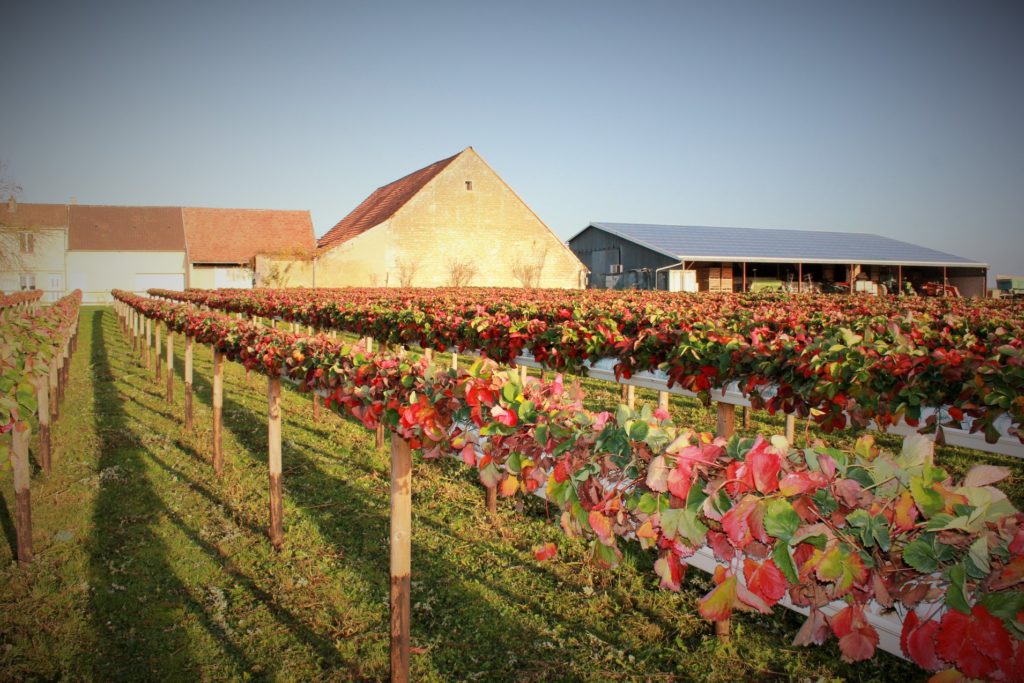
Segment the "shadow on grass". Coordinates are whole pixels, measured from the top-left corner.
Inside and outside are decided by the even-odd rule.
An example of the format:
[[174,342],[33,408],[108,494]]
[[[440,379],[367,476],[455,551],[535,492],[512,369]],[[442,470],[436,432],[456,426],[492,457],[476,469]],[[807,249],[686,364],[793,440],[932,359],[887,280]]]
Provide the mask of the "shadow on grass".
[[223,654],[243,672],[252,668],[248,659],[177,575],[168,557],[168,549],[156,528],[167,511],[148,479],[142,457],[148,454],[138,435],[132,431],[114,380],[113,370],[128,371],[129,353],[120,343],[113,354],[108,352],[107,338],[117,335],[116,321],[102,309],[91,315],[91,363],[96,397],[94,419],[97,433],[101,438],[99,469],[100,485],[93,514],[94,532],[90,542],[90,610],[97,641],[91,668],[93,677],[107,680],[184,679],[201,677],[200,663],[191,658],[189,640],[181,622],[192,615],[220,646]]
[[[535,583],[561,584],[560,578],[546,567],[524,560],[521,554],[497,543],[474,541],[480,551],[460,550],[471,557],[457,558],[447,550],[470,543],[423,511],[414,517],[414,527],[428,530],[413,541],[413,605],[422,600],[434,602],[428,609],[413,609],[412,632],[414,645],[437,645],[417,657],[419,665],[457,679],[490,670],[490,676],[514,676],[532,668],[538,671],[555,671],[565,660],[559,653],[543,650],[531,653],[531,664],[511,664],[501,653],[500,643],[535,643],[549,637],[544,631],[566,619],[544,601]],[[338,468],[380,476],[373,492],[328,469],[330,463],[310,454],[310,450],[338,462],[340,458],[305,442],[327,432],[322,426],[308,427],[308,413],[293,417],[292,410],[308,411],[307,395],[286,391],[283,411],[285,444],[294,439],[303,442],[285,449],[285,546],[296,543],[290,532],[297,519],[312,522],[323,542],[341,553],[340,564],[363,579],[374,595],[386,595],[389,587],[387,471],[370,461],[381,458],[372,448],[373,435],[352,418],[336,413],[321,420],[343,419],[361,432],[359,443],[346,434],[350,450]],[[224,429],[234,435],[242,451],[226,455],[226,461],[237,467],[266,468],[267,430],[253,430],[253,425],[266,424],[256,382],[246,388],[225,379]],[[196,400],[210,406],[211,387],[203,372],[192,377]],[[511,587],[495,577],[494,560],[520,573],[524,580]],[[628,646],[618,635],[589,623],[587,628],[620,649]],[[651,621],[669,630],[672,626],[650,613]],[[414,482],[414,514],[421,501]],[[379,624],[381,639],[386,639],[387,621]],[[483,504],[482,489],[472,493]]]

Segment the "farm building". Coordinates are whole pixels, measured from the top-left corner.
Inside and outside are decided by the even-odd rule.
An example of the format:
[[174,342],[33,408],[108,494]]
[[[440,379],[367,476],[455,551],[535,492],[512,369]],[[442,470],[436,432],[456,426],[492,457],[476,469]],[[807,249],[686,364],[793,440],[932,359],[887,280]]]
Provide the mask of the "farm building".
[[874,293],[912,288],[918,292],[954,287],[963,296],[985,296],[988,264],[877,235],[862,233],[613,223],[595,222],[568,240],[570,247],[590,270],[589,286],[597,288],[646,288],[679,291],[753,291],[772,288],[793,291],[850,291],[865,291]]
[[316,286],[441,286],[456,285],[579,288],[585,285],[586,270],[579,260],[471,147],[377,189],[319,240],[320,253],[316,265]]
[[[277,277],[272,284],[279,286],[312,285],[311,257],[314,245],[312,222],[307,211],[286,211],[18,203],[11,199],[0,213],[0,231],[17,236],[18,255],[5,259],[0,269],[0,290],[9,291],[24,289],[44,289],[46,300],[54,300],[75,289],[82,289],[85,303],[107,302],[113,287],[140,293],[155,287],[173,289],[189,287],[251,287],[254,279],[273,271],[279,259],[292,271],[290,279]],[[259,261],[265,271],[253,271]]]

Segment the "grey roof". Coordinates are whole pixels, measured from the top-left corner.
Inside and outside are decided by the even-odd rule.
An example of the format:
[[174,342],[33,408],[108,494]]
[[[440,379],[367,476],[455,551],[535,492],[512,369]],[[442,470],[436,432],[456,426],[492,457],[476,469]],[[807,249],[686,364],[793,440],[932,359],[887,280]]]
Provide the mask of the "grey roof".
[[[872,234],[778,229],[638,224],[593,222],[590,226],[621,237],[678,260],[837,263],[978,267],[988,268],[987,264],[928,248]],[[570,239],[571,243],[582,231]]]

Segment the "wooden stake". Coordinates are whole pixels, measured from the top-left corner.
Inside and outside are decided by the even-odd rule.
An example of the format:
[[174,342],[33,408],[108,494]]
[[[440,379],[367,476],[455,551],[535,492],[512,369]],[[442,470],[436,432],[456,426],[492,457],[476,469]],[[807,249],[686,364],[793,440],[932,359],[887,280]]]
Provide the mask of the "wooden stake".
[[377,449],[380,449],[384,447],[384,425],[381,423],[379,423],[376,429],[376,439],[375,444]]
[[670,396],[669,392],[664,391],[660,391],[658,395],[658,405],[659,409],[665,410],[669,410],[670,400]]
[[429,348],[423,349],[423,357],[428,365],[433,364],[433,349]]
[[495,516],[497,513],[497,486],[492,487],[485,487],[487,511],[491,516]]
[[283,528],[282,524],[283,508],[281,479],[282,473],[281,436],[281,377],[275,376],[268,378],[268,455],[270,512],[269,517],[269,537],[275,549],[280,550],[283,545]]
[[451,369],[458,371],[458,353],[453,350],[451,354]]
[[222,427],[223,395],[223,373],[224,357],[222,352],[214,347],[213,354],[213,384],[212,388],[213,430],[213,465],[216,476],[221,477],[223,472]]
[[49,399],[51,414],[51,421],[55,421],[59,416],[58,383],[59,383],[58,374],[58,368],[57,359],[52,359],[49,368],[48,388],[49,386]]
[[716,404],[717,406],[717,427],[716,436],[728,439],[731,438],[735,430],[735,405],[720,402]]
[[15,518],[17,545],[17,556],[19,564],[23,567],[33,560],[32,539],[31,506],[29,484],[30,479],[29,460],[29,441],[31,434],[28,422],[22,422],[15,425],[12,436],[12,464],[15,495]]
[[159,382],[161,378],[161,338],[160,327],[157,323],[153,325],[155,341],[155,380]]
[[49,387],[46,378],[38,378],[37,383],[37,407],[40,443],[39,454],[40,465],[46,474],[51,474],[51,448],[50,425]]
[[396,683],[406,683],[409,679],[410,661],[411,567],[411,450],[408,442],[394,434],[392,440],[391,493],[390,542],[390,611],[391,617],[390,662],[391,682]]
[[715,632],[718,639],[723,643],[728,643],[731,638],[730,633],[731,622],[730,618],[725,620],[715,622]]
[[635,408],[636,398],[636,387],[633,385],[626,385],[626,405],[631,409]]
[[[152,354],[151,333],[151,319],[146,319],[144,323],[145,329],[145,340],[144,344],[145,348],[145,367],[147,370],[151,368],[152,363],[151,352]],[[157,340],[160,338],[157,334]],[[157,341],[157,345],[159,346],[159,341]]]
[[173,341],[174,335],[172,331],[168,328],[166,343],[166,401],[168,405],[173,405]]
[[742,424],[744,431],[748,431],[751,426],[751,417],[752,407],[746,406],[743,410],[743,415]]
[[787,414],[785,420],[785,436],[787,440],[792,446],[795,440],[796,420],[795,416],[791,414]]
[[192,432],[193,428],[193,390],[192,386],[193,382],[193,349],[194,339],[186,335],[185,339],[184,362],[184,416],[185,428],[188,432]]

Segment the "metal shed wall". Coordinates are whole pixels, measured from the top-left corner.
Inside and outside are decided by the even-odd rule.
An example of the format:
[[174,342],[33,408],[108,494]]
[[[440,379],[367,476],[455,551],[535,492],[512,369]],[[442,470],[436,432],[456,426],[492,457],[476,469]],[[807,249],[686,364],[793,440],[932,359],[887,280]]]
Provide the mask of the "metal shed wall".
[[589,287],[605,288],[604,276],[609,273],[611,264],[621,264],[623,271],[627,272],[634,269],[648,268],[652,270],[676,264],[677,260],[595,227],[591,226],[569,240],[569,247],[590,270]]

